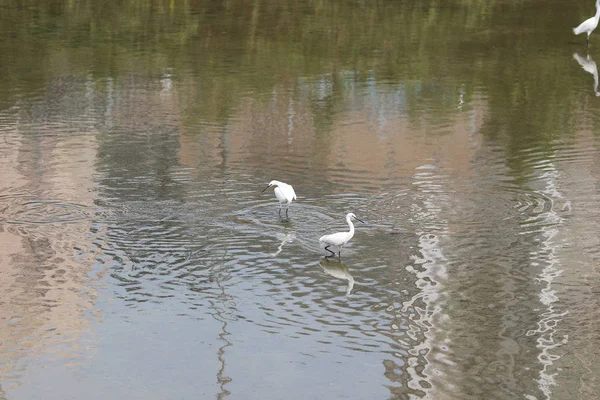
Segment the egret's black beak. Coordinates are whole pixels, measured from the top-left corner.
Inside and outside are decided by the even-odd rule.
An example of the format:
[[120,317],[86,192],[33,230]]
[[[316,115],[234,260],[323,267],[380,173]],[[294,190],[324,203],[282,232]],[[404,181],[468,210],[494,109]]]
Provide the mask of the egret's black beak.
[[268,185],[266,188],[261,191],[261,193],[263,193],[273,185]]
[[355,218],[355,219],[362,223],[366,223],[360,219],[356,217]]

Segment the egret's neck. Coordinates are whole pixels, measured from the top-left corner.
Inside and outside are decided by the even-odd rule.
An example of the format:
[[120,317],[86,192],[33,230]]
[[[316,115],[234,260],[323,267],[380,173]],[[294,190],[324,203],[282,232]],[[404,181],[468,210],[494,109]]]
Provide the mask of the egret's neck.
[[347,222],[350,228],[350,233],[353,234],[354,232],[354,226],[352,222],[350,217],[347,217]]
[[594,17],[595,20],[599,20],[600,18],[600,3],[597,2],[596,5],[596,13]]

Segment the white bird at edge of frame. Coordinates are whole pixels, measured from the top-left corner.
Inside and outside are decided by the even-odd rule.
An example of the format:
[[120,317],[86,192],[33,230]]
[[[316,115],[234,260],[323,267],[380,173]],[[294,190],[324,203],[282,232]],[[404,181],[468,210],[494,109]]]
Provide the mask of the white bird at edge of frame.
[[573,29],[574,35],[578,35],[585,32],[587,33],[586,42],[586,49],[589,45],[589,38],[591,34],[596,28],[600,19],[600,0],[596,0],[595,7],[596,5],[596,14],[592,17],[588,19],[583,22],[578,26]]
[[355,213],[348,213],[346,216],[346,220],[350,228],[349,232],[339,232],[327,235],[322,236],[319,240],[319,242],[326,244],[325,248],[331,255],[325,257],[330,257],[335,255],[335,252],[329,249],[330,245],[338,248],[338,257],[342,258],[341,257],[341,250],[344,245],[351,240],[354,235],[355,229],[352,220],[355,219],[363,223],[363,221],[356,217]]
[[275,195],[279,202],[280,207],[278,213],[280,216],[281,210],[285,202],[286,214],[287,217],[289,205],[296,199],[296,195],[294,190],[292,186],[288,184],[276,180],[272,180],[265,189],[261,190],[261,194],[271,187],[275,187],[274,191]]

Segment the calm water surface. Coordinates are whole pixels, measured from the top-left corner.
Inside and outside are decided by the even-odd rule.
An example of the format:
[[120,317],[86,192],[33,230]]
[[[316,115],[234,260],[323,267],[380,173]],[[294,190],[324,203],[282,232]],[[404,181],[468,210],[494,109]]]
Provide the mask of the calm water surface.
[[[600,102],[595,59],[600,61],[600,35],[594,34],[587,54],[584,37],[574,37],[570,29],[593,14],[593,1],[420,1],[148,1],[99,3],[85,0],[76,2],[0,1],[0,346],[0,399],[358,399],[600,399],[600,264]],[[339,258],[325,259],[318,237],[345,228],[344,214],[353,211],[365,222]],[[280,217],[273,192],[259,193],[272,178],[293,184],[298,196],[287,217]]]

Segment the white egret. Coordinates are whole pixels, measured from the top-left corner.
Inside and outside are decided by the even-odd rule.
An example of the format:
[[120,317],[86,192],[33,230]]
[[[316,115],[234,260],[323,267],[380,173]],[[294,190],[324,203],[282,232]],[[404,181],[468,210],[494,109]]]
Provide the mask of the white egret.
[[595,7],[596,5],[596,14],[592,17],[586,20],[579,25],[575,28],[573,28],[573,32],[577,35],[585,32],[587,33],[586,42],[586,49],[589,45],[589,38],[591,34],[596,28],[600,19],[600,0],[596,0]]
[[263,189],[261,193],[265,192],[268,189],[275,186],[274,193],[279,202],[280,206],[278,214],[280,214],[282,206],[286,203],[286,217],[287,215],[289,206],[293,200],[296,200],[296,195],[294,190],[292,186],[288,184],[276,180],[272,180],[265,189]]
[[593,89],[596,96],[600,96],[600,92],[598,90],[599,80],[597,64],[589,55],[585,58],[576,53],[573,54],[574,59],[578,62],[585,71],[593,75],[594,81]]
[[341,249],[347,242],[351,240],[354,235],[355,229],[352,220],[355,219],[363,223],[363,221],[356,217],[355,213],[348,213],[346,216],[346,220],[350,228],[349,232],[339,232],[332,234],[322,236],[319,240],[319,242],[326,244],[325,249],[326,250],[331,253],[330,257],[336,253],[328,249],[331,245],[338,248],[338,255],[341,259]]

